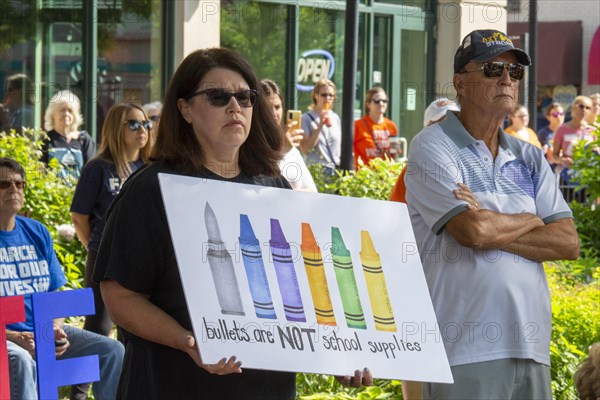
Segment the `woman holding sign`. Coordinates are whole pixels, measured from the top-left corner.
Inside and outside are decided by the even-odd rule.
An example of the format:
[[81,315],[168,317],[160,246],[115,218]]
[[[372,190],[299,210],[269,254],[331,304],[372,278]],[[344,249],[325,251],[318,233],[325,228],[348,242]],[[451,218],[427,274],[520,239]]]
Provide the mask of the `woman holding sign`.
[[[215,48],[196,51],[187,56],[179,66],[167,89],[156,143],[151,156],[151,164],[129,178],[109,210],[105,228],[95,267],[94,279],[100,282],[103,299],[113,320],[123,328],[127,345],[125,359],[117,397],[126,399],[257,398],[293,399],[295,395],[295,373],[241,369],[241,363],[234,355],[215,364],[207,364],[202,360],[192,328],[159,186],[158,173],[176,174],[230,182],[289,188],[287,181],[280,175],[278,162],[281,157],[282,139],[266,98],[257,95],[259,83],[246,61],[230,50]],[[350,385],[370,384],[372,374],[357,372],[354,377],[341,378]]]

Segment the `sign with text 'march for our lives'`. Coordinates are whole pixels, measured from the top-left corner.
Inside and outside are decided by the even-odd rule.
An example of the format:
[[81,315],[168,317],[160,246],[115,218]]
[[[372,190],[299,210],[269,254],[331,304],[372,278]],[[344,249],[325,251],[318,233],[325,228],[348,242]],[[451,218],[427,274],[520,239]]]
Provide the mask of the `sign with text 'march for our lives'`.
[[303,192],[164,174],[160,174],[159,179],[170,229],[193,327],[204,362],[215,363],[224,357],[235,355],[246,368],[345,375],[368,366],[376,378],[452,383],[452,377],[421,265],[406,206],[398,203]]

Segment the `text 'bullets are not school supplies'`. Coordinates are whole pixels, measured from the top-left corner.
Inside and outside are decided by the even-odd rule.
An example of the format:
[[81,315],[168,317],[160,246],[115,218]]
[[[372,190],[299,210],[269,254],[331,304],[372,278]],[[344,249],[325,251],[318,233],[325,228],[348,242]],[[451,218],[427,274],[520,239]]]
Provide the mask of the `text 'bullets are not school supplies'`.
[[341,299],[348,328],[363,329],[367,328],[360,299],[350,252],[346,247],[342,237],[340,231],[337,227],[332,227],[331,232],[332,242],[331,255],[333,262],[336,279]]
[[302,300],[295,270],[290,246],[285,237],[278,219],[270,219],[271,230],[270,249],[272,256],[284,308],[287,321],[306,322]]
[[336,326],[336,321],[327,281],[320,248],[316,242],[310,224],[306,223],[302,223],[302,230],[301,234],[302,238],[301,246],[301,250],[313,301],[316,318],[318,324],[325,325]]
[[243,261],[257,318],[276,319],[276,313],[274,308],[264,265],[259,241],[256,237],[248,216],[244,214],[240,214],[240,234],[239,239]]
[[376,329],[381,331],[396,332],[397,330],[387,288],[380,257],[375,249],[369,232],[363,230],[361,233],[361,248],[360,257],[362,264],[372,309],[374,317]]
[[204,213],[206,229],[208,236],[208,245],[207,256],[222,314],[239,315],[245,315],[241,299],[237,280],[231,255],[225,248],[225,244],[222,240],[217,218],[209,203],[207,202]]

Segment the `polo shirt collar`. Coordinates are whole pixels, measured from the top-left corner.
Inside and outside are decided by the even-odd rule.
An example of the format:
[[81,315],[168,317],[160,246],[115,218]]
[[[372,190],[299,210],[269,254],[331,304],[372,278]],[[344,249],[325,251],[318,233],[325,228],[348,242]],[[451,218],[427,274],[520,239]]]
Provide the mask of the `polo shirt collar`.
[[[448,110],[445,119],[439,123],[444,132],[455,144],[459,148],[464,148],[475,143],[476,141],[473,137],[464,127],[457,116],[459,112]],[[503,149],[509,149],[512,153],[516,155],[521,153],[521,149],[513,143],[507,139],[508,136],[501,127],[498,131],[499,139],[499,146]]]

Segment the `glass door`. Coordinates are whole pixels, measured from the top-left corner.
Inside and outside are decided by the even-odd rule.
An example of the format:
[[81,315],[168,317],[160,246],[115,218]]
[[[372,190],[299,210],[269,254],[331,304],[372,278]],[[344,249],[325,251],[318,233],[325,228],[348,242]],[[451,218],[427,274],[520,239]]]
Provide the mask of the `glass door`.
[[401,102],[399,127],[400,135],[406,138],[409,142],[423,127],[423,119],[424,111],[427,106],[426,102],[427,84],[427,32],[420,30],[412,30],[402,29],[401,34],[401,53],[400,74]]

